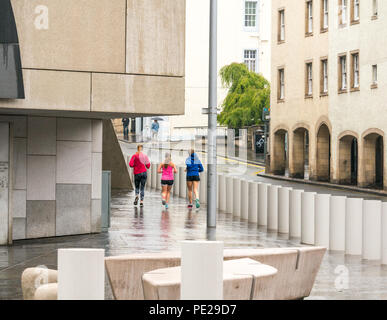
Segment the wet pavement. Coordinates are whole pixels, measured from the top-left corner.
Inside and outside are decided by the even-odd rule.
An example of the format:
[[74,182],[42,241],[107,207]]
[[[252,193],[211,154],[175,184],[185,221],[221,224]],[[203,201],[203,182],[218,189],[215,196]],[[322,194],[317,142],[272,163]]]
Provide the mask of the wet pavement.
[[[179,242],[183,240],[197,240],[214,239],[224,241],[225,248],[256,248],[300,246],[298,239],[288,240],[285,236],[269,233],[253,224],[234,219],[228,214],[218,213],[218,228],[214,231],[209,232],[206,228],[206,207],[197,210],[188,210],[184,199],[172,198],[169,211],[164,211],[161,202],[160,194],[155,192],[147,193],[145,207],[142,209],[133,207],[133,193],[121,192],[114,192],[112,202],[112,218],[109,232],[100,234],[49,239],[25,240],[15,242],[13,246],[7,247],[0,247],[0,299],[22,299],[20,279],[21,274],[25,268],[43,265],[57,269],[57,248],[105,248],[107,256],[145,252],[158,252],[179,249]],[[310,299],[387,299],[387,267],[382,267],[378,263],[362,262],[360,257],[349,257],[339,253],[328,253],[325,257],[319,273]],[[106,298],[111,299],[111,290],[107,281],[106,290]]]

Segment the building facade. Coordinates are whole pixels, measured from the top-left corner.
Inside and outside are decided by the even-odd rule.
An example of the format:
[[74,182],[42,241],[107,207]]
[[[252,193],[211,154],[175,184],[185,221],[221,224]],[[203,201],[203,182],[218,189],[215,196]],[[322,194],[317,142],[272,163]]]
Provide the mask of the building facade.
[[328,181],[335,183],[357,185],[363,187],[387,188],[386,148],[384,135],[387,130],[387,119],[385,115],[385,88],[387,84],[384,71],[387,65],[385,38],[387,6],[382,0],[329,0],[295,1],[274,0],[272,8],[272,37],[277,39],[272,44],[272,70],[270,168],[272,173],[282,175],[288,170],[290,176],[301,178],[308,177],[313,180]]
[[[270,8],[271,0],[230,0],[218,2],[218,71],[224,66],[234,62],[245,63],[250,70],[261,73],[270,81],[270,25],[271,21]],[[188,0],[186,10],[186,57],[185,116],[169,117],[169,125],[172,138],[183,139],[188,139],[198,132],[207,127],[208,116],[202,114],[202,108],[208,108],[209,36],[209,16],[210,0]],[[227,89],[223,88],[219,78],[218,83],[218,102],[220,106],[227,93]]]
[[[101,231],[101,178],[103,166],[105,156],[110,157],[110,145],[105,145],[104,120],[121,117],[133,118],[139,115],[175,115],[184,113],[185,37],[185,0],[94,0],[76,1],[44,0],[40,1],[20,0],[2,0],[2,6],[7,1],[8,17],[14,17],[18,38],[9,38],[11,23],[0,23],[0,87],[0,158],[0,244],[10,243],[14,240],[92,233]],[[8,96],[15,86],[8,85],[16,82],[17,68],[21,68],[24,95]],[[16,45],[20,48],[20,67],[17,62]]]

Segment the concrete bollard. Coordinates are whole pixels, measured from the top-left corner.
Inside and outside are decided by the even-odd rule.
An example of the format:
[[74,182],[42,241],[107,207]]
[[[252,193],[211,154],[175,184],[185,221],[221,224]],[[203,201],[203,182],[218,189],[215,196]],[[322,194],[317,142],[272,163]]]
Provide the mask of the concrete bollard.
[[243,179],[241,181],[241,190],[240,197],[241,201],[240,205],[241,219],[244,220],[248,220],[249,212],[249,201],[248,197],[249,193],[248,191],[249,183],[247,180]]
[[345,251],[345,226],[346,204],[346,197],[340,196],[332,196],[330,202],[330,235],[329,248],[333,251]]
[[249,203],[248,208],[248,222],[251,223],[257,223],[258,221],[258,200],[257,202],[258,194],[258,183],[254,182],[249,182],[248,191],[248,199]]
[[268,218],[267,217],[268,215],[267,210],[268,190],[269,184],[268,184],[263,183],[258,186],[258,197],[259,201],[258,206],[258,225],[266,227],[267,225]]
[[278,194],[278,232],[284,234],[289,234],[289,224],[290,204],[289,202],[290,198],[290,194],[291,188],[283,187],[279,189]]
[[[146,189],[149,190],[151,189],[152,173],[153,175],[152,164],[149,169],[147,171],[147,176]],[[132,173],[131,175],[131,180],[132,178]],[[133,180],[132,180],[133,182],[135,181]]]
[[381,260],[381,244],[382,238],[381,234],[382,212],[382,202],[377,200],[364,200],[363,203],[363,233],[362,254],[362,258],[366,260]]
[[291,190],[290,192],[289,205],[289,234],[290,238],[301,238],[301,194],[305,191],[303,190]]
[[219,176],[218,184],[219,202],[219,210],[222,212],[226,212],[226,176],[222,174],[220,175]]
[[315,200],[316,192],[303,192],[301,195],[301,243],[310,245],[314,245],[315,241]]
[[268,199],[267,206],[267,229],[270,231],[278,231],[278,192],[281,187],[277,185],[272,185],[268,187],[268,191],[267,198]]
[[187,192],[186,179],[186,175],[185,168],[181,168],[180,172],[179,173],[180,182],[179,183],[179,197],[182,198],[186,199],[187,197]]
[[381,243],[382,249],[382,263],[383,265],[387,265],[387,203],[384,202],[382,205],[382,219],[381,217],[382,223],[382,230],[381,234],[382,238],[382,245]]
[[182,241],[181,262],[181,300],[223,300],[223,242],[213,241]]
[[105,251],[102,249],[58,249],[58,300],[104,300],[105,280],[104,259]]
[[226,212],[230,214],[232,214],[233,210],[233,178],[229,176],[227,176],[226,179]]
[[329,250],[330,236],[330,201],[331,195],[325,194],[317,194],[315,198],[315,245],[325,247]]
[[162,174],[157,172],[157,170],[159,166],[159,164],[157,164],[156,172],[157,176],[156,181],[156,190],[161,191],[161,178]]
[[173,191],[173,195],[178,197],[179,195],[179,193],[180,189],[179,191],[180,185],[179,187],[180,177],[180,172],[182,169],[181,167],[177,167],[177,172],[174,177],[175,178],[174,182]]
[[238,217],[242,216],[241,215],[241,181],[239,177],[237,178],[233,178],[233,216]]
[[157,164],[153,163],[151,164],[152,170],[152,174],[151,187],[154,191],[156,189],[157,181]]
[[207,172],[202,172],[200,175],[200,179],[201,179],[199,187],[199,193],[200,201],[202,204],[206,204],[207,202]]
[[345,253],[349,255],[362,255],[362,229],[363,199],[357,198],[350,198],[346,200],[345,233]]

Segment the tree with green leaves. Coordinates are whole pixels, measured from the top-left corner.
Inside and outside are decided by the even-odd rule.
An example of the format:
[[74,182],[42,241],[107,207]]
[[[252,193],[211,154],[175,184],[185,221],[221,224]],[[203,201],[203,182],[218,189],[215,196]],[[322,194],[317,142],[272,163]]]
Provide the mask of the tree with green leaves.
[[260,74],[249,71],[245,64],[234,63],[225,66],[220,70],[220,74],[223,86],[229,89],[228,93],[222,105],[222,111],[218,117],[218,121],[221,125],[225,125],[229,128],[238,129],[247,126],[262,124],[262,113],[264,108],[270,106],[270,83]]

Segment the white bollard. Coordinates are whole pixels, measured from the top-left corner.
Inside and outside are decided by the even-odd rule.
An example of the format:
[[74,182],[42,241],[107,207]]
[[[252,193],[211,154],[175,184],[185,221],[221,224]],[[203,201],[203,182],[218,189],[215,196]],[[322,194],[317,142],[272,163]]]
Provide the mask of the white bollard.
[[206,204],[207,202],[207,172],[202,172],[200,175],[200,179],[201,179],[199,187],[199,191],[200,201],[202,204]]
[[238,217],[242,216],[241,215],[241,182],[240,178],[233,178],[233,216]]
[[219,210],[222,212],[226,212],[226,176],[222,174],[220,175],[219,176],[219,181],[218,185],[219,193]]
[[248,222],[251,223],[257,223],[258,221],[258,200],[257,202],[258,194],[258,183],[254,182],[249,182],[248,191],[248,199],[249,203],[248,208]]
[[216,180],[217,186],[216,190],[217,190],[216,196],[216,200],[217,206],[216,204],[216,209],[219,210],[219,176],[221,175],[217,174],[217,178]]
[[382,218],[381,220],[382,212],[382,202],[377,200],[364,200],[363,203],[363,232],[362,255],[363,259],[368,260],[381,260],[381,246],[382,238],[381,233],[382,227],[381,229]]
[[281,187],[277,185],[272,185],[268,187],[268,192],[267,213],[268,211],[267,220],[267,229],[270,231],[278,231],[278,192]]
[[241,202],[240,206],[241,218],[243,220],[248,220],[249,212],[249,201],[248,197],[249,193],[248,191],[249,183],[247,180],[243,179],[241,181],[241,191],[240,196]]
[[382,219],[381,217],[382,223],[382,230],[381,234],[382,238],[382,263],[383,265],[387,265],[387,203],[383,203],[382,206]]
[[189,241],[182,242],[181,263],[181,300],[223,300],[223,242]]
[[227,213],[232,214],[233,210],[233,178],[228,176],[226,178],[226,211]]
[[346,209],[345,226],[346,224],[345,233],[345,253],[349,255],[362,255],[362,221],[363,199],[357,198],[349,198],[346,202]]
[[104,300],[105,280],[104,260],[105,252],[103,249],[58,249],[58,300]]
[[315,245],[325,247],[329,250],[330,236],[330,201],[331,195],[327,194],[317,194],[315,198]]
[[157,181],[157,164],[151,164],[152,168],[152,174],[151,187],[154,191],[156,189]]
[[310,245],[314,245],[315,241],[315,200],[316,192],[303,192],[301,195],[301,243]]
[[186,179],[186,175],[185,168],[181,168],[181,169],[179,173],[180,180],[179,185],[179,197],[182,198],[186,199],[187,197],[187,192]]
[[269,184],[268,184],[263,183],[258,186],[258,197],[259,201],[258,208],[258,225],[266,227],[267,225],[268,217],[267,219],[268,213],[267,208],[268,190]]
[[[157,172],[156,170],[157,177],[156,180],[156,190],[159,190],[160,192],[161,188],[161,178],[162,174]],[[157,170],[159,166],[159,165],[158,163],[157,166]]]
[[284,234],[289,234],[289,224],[290,204],[289,202],[290,198],[290,194],[291,188],[283,187],[279,189],[278,194],[278,232]]
[[289,205],[289,234],[290,238],[301,238],[301,194],[305,191],[303,190],[291,190],[290,192]]
[[333,251],[345,251],[345,226],[346,204],[346,197],[340,196],[332,196],[330,202],[330,235],[329,248]]
[[174,177],[175,178],[174,182],[173,191],[173,195],[178,197],[179,196],[179,192],[180,190],[179,191],[180,186],[179,188],[180,176],[180,172],[182,169],[181,167],[177,167],[177,172]]
[[[147,171],[147,176],[146,189],[149,190],[151,189],[152,174],[153,174],[152,166],[150,166],[150,167]],[[134,181],[133,179],[132,181]]]

